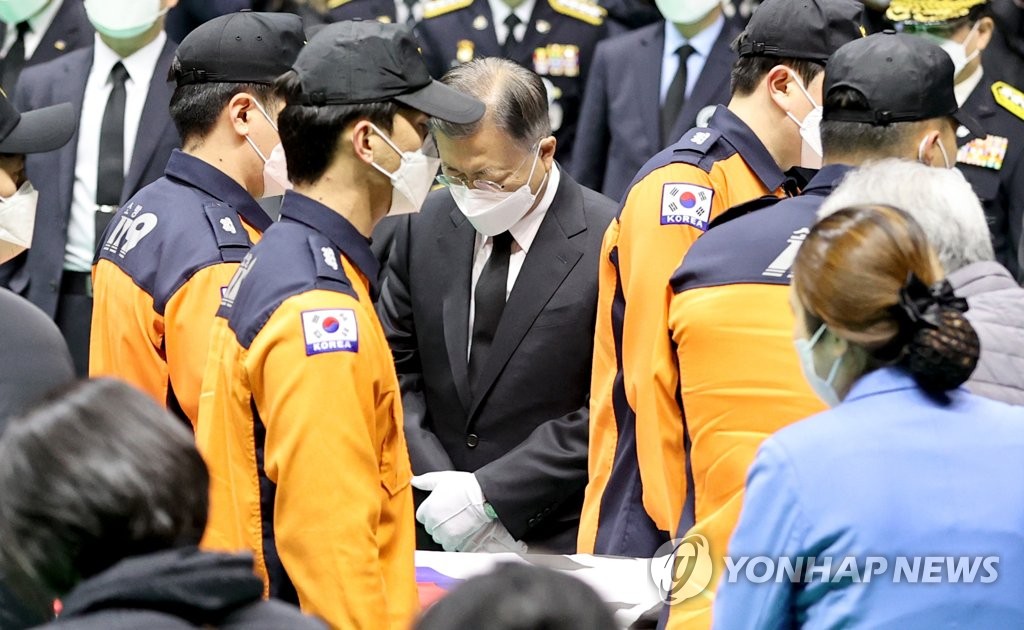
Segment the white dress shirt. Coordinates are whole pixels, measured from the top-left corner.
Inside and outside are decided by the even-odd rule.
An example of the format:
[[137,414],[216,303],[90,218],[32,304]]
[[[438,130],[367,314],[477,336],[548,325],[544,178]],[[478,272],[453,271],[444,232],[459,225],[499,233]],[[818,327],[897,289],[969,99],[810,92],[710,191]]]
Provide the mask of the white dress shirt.
[[[395,23],[400,24],[405,24],[408,20],[410,11],[410,7],[406,4],[405,0],[395,0],[396,14],[396,19]],[[417,23],[423,19],[424,8],[422,2],[417,1],[412,7],[412,19]]]
[[[503,46],[507,38],[509,29],[504,22],[513,11],[503,0],[488,0],[491,9],[493,24],[498,43]],[[528,28],[536,0],[524,0],[514,11],[521,23],[515,27],[514,33],[516,41],[522,42]]]
[[980,83],[983,77],[983,68],[980,64],[973,73],[967,78],[958,84],[954,85],[955,100],[961,108]]
[[[558,189],[560,180],[560,174],[557,164],[553,162],[549,175],[545,191],[536,208],[521,219],[508,230],[513,239],[509,261],[508,277],[506,289],[506,301],[512,291],[530,248],[551,205]],[[471,290],[469,298],[469,342],[467,348],[467,361],[472,344],[472,334],[475,316],[475,288],[493,248],[493,238],[477,233],[475,238],[474,253],[471,280]]]
[[78,130],[78,138],[72,199],[64,268],[73,271],[90,271],[95,252],[95,221],[100,133],[102,120],[111,90],[110,73],[116,63],[121,62],[127,70],[124,130],[124,167],[126,174],[130,166],[144,106],[159,57],[167,39],[162,31],[154,40],[124,60],[103,42],[97,33],[95,39],[93,63],[87,80]]
[[[34,54],[61,7],[64,0],[54,0],[37,14],[27,20],[31,29],[25,35],[24,41],[25,49],[25,59],[29,60]],[[5,57],[17,40],[17,24],[7,24],[2,50],[3,57]]]
[[664,104],[669,88],[679,68],[679,57],[676,51],[682,46],[688,44],[695,50],[687,59],[687,81],[685,96],[689,97],[696,83],[725,24],[725,17],[720,15],[717,20],[695,36],[688,40],[684,38],[674,24],[666,21],[664,25],[665,31],[665,42],[663,53],[660,89],[660,103]]

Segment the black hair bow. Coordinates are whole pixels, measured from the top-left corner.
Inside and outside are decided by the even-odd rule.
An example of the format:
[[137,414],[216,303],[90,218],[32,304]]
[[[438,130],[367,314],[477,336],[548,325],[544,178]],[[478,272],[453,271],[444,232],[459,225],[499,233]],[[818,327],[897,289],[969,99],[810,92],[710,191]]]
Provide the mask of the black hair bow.
[[909,329],[915,331],[925,327],[935,329],[939,327],[939,314],[942,308],[954,309],[962,313],[969,309],[966,299],[956,296],[948,280],[943,280],[929,286],[911,271],[899,293],[898,302],[895,308],[897,317],[907,324]]

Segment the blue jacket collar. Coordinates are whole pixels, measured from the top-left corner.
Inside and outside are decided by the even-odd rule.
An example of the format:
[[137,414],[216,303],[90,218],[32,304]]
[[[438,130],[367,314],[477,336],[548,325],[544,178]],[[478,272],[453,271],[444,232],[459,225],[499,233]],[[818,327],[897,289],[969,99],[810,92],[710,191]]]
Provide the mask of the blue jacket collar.
[[744,122],[725,106],[718,106],[708,124],[709,127],[720,132],[725,139],[737,150],[746,163],[769,191],[774,191],[781,187],[786,180],[786,176],[782,171],[760,139]]
[[292,191],[285,192],[281,210],[282,221],[288,221],[303,224],[328,238],[359,270],[368,279],[371,296],[377,296],[378,290],[379,262],[370,248],[370,240],[364,236],[344,217],[328,207],[302,194]]
[[884,367],[868,373],[855,382],[843,402],[846,403],[880,394],[897,391],[918,389],[919,387],[909,372],[899,367]]
[[219,169],[200,159],[175,149],[172,153],[165,169],[165,175],[206,193],[236,210],[246,222],[262,233],[272,225],[273,221],[246,190]]

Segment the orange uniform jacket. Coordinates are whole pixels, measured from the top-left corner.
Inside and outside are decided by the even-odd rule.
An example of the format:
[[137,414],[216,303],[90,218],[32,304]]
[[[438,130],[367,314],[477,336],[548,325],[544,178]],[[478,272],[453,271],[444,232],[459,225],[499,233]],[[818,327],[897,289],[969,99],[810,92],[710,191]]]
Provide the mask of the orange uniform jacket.
[[90,376],[113,376],[129,382],[193,423],[197,419],[200,387],[207,354],[211,326],[220,303],[221,293],[252,244],[273,222],[247,191],[218,169],[197,158],[175,150],[166,167],[165,176],[141,190],[111,219],[93,269],[94,302],[90,354]]
[[716,216],[733,206],[770,193],[781,197],[786,178],[755,134],[727,108],[718,106],[707,127],[689,130],[680,141],[651,159],[634,180],[619,215],[605,235],[601,260],[591,399],[590,471],[580,528],[579,552],[650,557],[677,527],[687,489],[682,423],[671,374],[656,374],[651,366],[672,364],[672,349],[665,334],[669,296],[668,282],[683,256]]
[[849,168],[835,165],[822,168],[799,197],[773,202],[758,200],[743,208],[734,208],[692,247],[672,279],[668,325],[675,356],[671,365],[655,366],[659,372],[671,372],[678,366],[677,380],[685,413],[686,458],[692,477],[690,493],[676,533],[678,537],[704,536],[714,566],[711,581],[701,594],[671,606],[667,627],[682,630],[709,629],[714,593],[723,570],[730,537],[740,515],[747,472],[762,441],[777,430],[825,409],[804,378],[793,342],[794,319],[788,301],[791,266],[801,243],[815,222],[817,208]]
[[321,617],[334,628],[406,628],[418,609],[414,570],[414,515],[410,482],[411,470],[403,432],[400,392],[389,348],[372,305],[379,265],[365,238],[339,214],[299,193],[286,193],[281,219],[250,252],[227,289],[214,328],[201,399],[197,441],[211,472],[211,511],[204,546],[219,550],[250,550],[270,596],[299,604],[304,611]]

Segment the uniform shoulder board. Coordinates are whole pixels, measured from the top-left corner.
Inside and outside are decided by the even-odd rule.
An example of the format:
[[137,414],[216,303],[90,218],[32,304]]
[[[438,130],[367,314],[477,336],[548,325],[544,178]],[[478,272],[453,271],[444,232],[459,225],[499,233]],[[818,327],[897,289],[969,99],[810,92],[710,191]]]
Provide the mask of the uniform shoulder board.
[[607,13],[605,9],[592,0],[549,0],[550,7],[557,12],[595,26],[600,26],[604,23]]
[[992,91],[997,103],[1019,118],[1024,119],[1024,93],[1012,86],[1002,81],[999,81],[992,84]]
[[708,128],[695,128],[688,131],[676,144],[671,146],[674,151],[691,151],[703,154],[707,153],[716,143],[722,134],[715,130]]
[[240,262],[245,256],[252,245],[248,235],[236,211],[229,205],[222,203],[205,203],[204,210],[221,253],[222,260],[226,262]]
[[429,19],[450,13],[454,11],[466,8],[472,5],[474,0],[431,0],[425,3],[424,8],[424,19]]
[[327,3],[327,9],[332,10],[340,7],[352,1],[350,0],[329,0]]
[[308,237],[308,243],[310,248],[317,274],[317,286],[321,288],[328,288],[345,293],[357,299],[358,298],[339,260],[337,250],[327,238],[319,234],[313,234]]

